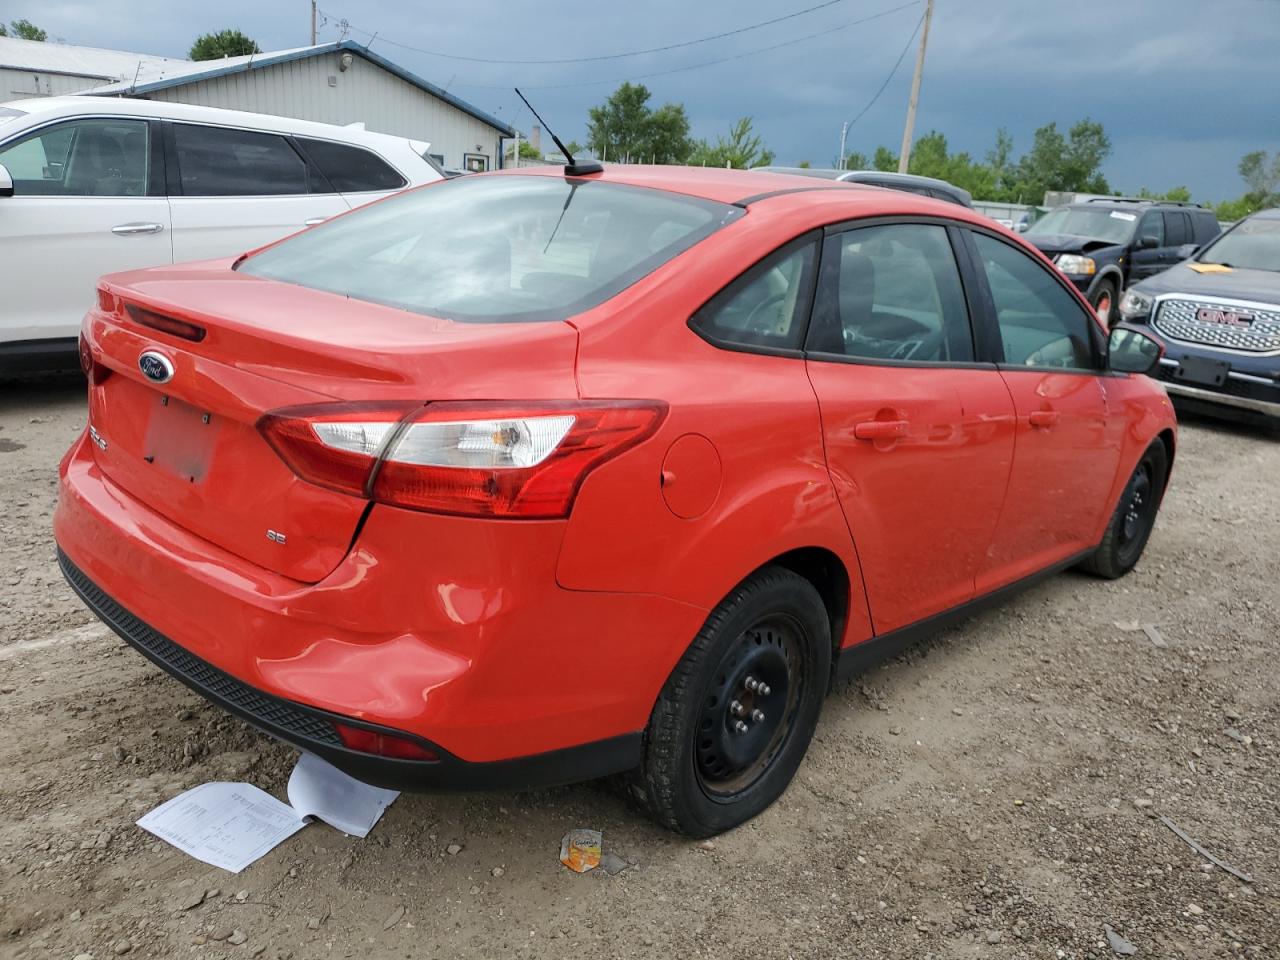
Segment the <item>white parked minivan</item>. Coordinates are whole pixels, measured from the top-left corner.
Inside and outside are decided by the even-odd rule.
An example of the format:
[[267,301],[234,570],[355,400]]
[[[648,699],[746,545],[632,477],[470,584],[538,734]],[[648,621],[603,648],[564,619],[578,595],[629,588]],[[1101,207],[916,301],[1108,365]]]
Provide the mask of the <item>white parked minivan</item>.
[[0,374],[75,366],[79,324],[93,297],[97,279],[103,274],[166,263],[234,256],[401,189],[442,179],[443,173],[427,156],[428,143],[343,127],[272,116],[144,100],[70,96],[0,103]]

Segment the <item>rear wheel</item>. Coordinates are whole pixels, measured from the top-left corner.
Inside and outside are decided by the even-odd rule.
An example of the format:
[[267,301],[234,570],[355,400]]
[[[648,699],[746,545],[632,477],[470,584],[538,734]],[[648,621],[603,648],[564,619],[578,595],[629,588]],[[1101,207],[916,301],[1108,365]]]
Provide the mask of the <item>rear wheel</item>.
[[1082,569],[1108,579],[1116,579],[1126,574],[1135,566],[1142,554],[1155,522],[1167,475],[1168,465],[1167,451],[1158,438],[1147,448],[1126,485],[1100,545],[1093,555],[1080,565]]
[[1114,282],[1110,280],[1105,280],[1100,283],[1091,300],[1095,312],[1105,327],[1109,329],[1111,325],[1116,303],[1117,291]]
[[650,716],[643,765],[630,775],[629,791],[650,816],[667,827],[693,837],[708,837],[739,825],[764,810],[784,791],[798,768],[813,735],[829,681],[831,657],[830,626],[822,599],[811,583],[792,571],[770,566],[749,578],[715,609],[668,680]]

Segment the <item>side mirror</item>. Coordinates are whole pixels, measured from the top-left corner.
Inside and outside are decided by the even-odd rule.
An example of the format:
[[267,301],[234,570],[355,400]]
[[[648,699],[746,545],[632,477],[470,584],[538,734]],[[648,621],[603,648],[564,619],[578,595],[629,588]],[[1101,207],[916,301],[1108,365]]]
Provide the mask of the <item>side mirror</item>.
[[1149,374],[1154,371],[1164,353],[1164,348],[1158,341],[1138,331],[1126,328],[1117,328],[1111,332],[1108,343],[1108,369],[1119,372],[1143,374]]
[[12,197],[14,194],[14,186],[12,178],[8,170],[4,165],[0,165],[0,197]]
[[1185,260],[1190,259],[1196,255],[1200,248],[1197,244],[1191,243],[1179,245],[1176,252],[1179,260]]
[[1139,249],[1151,249],[1159,247],[1159,240],[1153,235],[1144,235],[1140,237],[1138,244]]

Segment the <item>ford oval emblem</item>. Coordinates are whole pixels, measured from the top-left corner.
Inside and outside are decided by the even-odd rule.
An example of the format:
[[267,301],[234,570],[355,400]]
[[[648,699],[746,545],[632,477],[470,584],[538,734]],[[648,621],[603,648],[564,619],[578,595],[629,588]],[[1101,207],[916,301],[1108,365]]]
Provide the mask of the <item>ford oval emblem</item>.
[[175,370],[172,363],[165,355],[153,350],[143,351],[139,357],[138,364],[140,371],[151,381],[160,384],[169,382],[173,378]]

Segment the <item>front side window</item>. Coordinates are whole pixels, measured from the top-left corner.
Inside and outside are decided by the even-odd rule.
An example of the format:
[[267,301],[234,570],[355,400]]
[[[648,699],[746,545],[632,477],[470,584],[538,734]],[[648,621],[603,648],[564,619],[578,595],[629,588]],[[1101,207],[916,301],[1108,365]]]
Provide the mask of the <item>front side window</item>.
[[1152,211],[1144,215],[1140,222],[1138,233],[1140,239],[1150,236],[1155,238],[1157,247],[1166,246],[1165,237],[1164,220],[1161,213]]
[[810,351],[876,360],[924,362],[971,362],[974,357],[969,317],[959,272],[945,226],[920,224],[892,224],[854,229],[829,239],[825,244],[818,291],[807,347]]
[[508,175],[451,179],[397,195],[290,238],[242,262],[241,272],[443,318],[467,322],[560,320],[597,306],[743,213],[735,206],[650,189],[554,176]]
[[308,166],[283,136],[255,131],[180,123],[174,123],[173,134],[183,196],[195,197],[297,195],[308,193]]
[[13,180],[15,196],[70,196],[139,197],[146,196],[150,155],[148,124],[138,120],[87,119],[59,124],[46,128],[0,150],[0,163],[7,168]]
[[712,342],[722,346],[790,350],[799,350],[804,319],[807,315],[816,257],[816,240],[807,239],[786,246],[767,257],[733,282],[694,315],[691,326]]
[[1085,310],[1042,265],[1017,248],[985,234],[975,233],[974,238],[992,296],[1006,364],[1017,366],[1088,370],[1096,368],[1091,340],[1092,321]]
[[359,192],[390,191],[406,186],[406,180],[394,169],[382,159],[368,150],[351,145],[327,141],[298,138],[298,143],[335,190],[342,193]]

